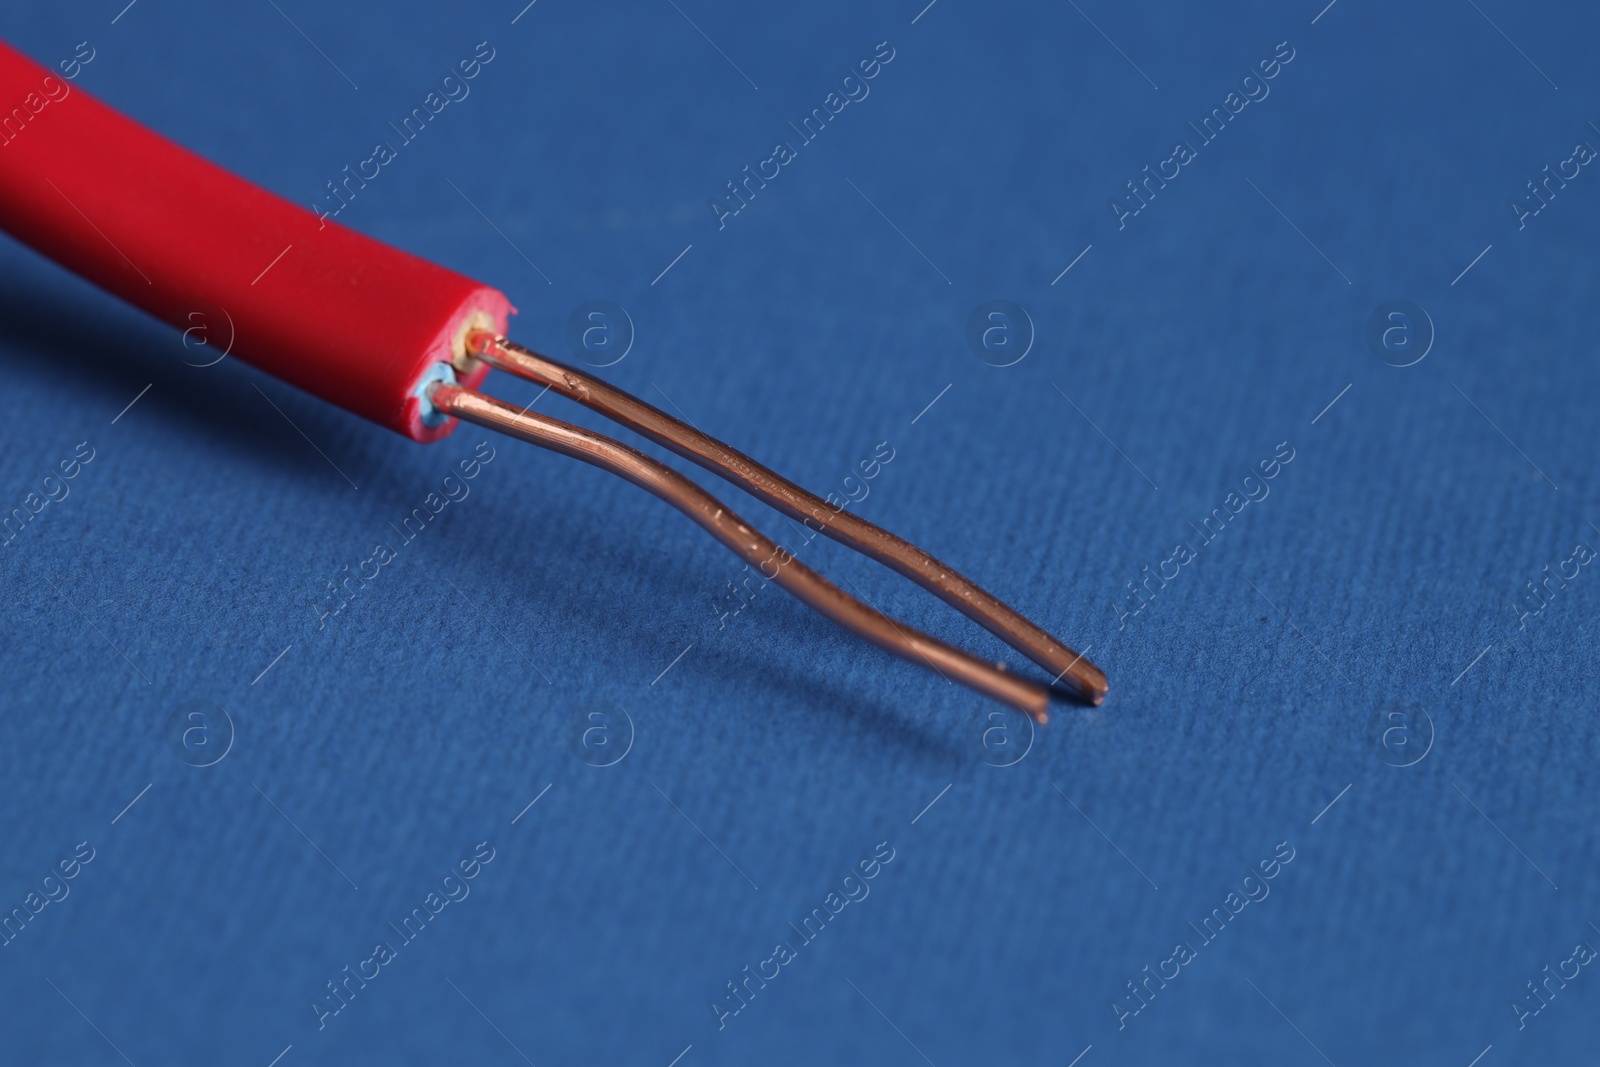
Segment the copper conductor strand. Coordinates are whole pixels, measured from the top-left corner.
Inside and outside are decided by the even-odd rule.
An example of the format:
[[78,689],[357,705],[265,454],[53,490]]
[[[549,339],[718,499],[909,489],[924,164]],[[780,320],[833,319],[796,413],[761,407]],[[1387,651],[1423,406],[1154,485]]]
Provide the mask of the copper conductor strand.
[[683,475],[633,449],[604,436],[454,385],[442,383],[432,386],[429,397],[438,410],[590,464],[626,479],[679,509],[752,567],[774,566],[775,574],[760,573],[824,617],[884,650],[1026,713],[1042,726],[1047,720],[1048,688],[1024,679],[896,621],[849,595],[796,560],[773,541],[754,530],[710,494]]
[[927,589],[1044,668],[1091,704],[1100,705],[1109,687],[1103,671],[981,587],[911,543],[847,511],[836,511],[823,499],[784,478],[739,451],[606,382],[484,330],[472,330],[466,338],[467,350],[496,368],[549,387],[635,431],[729,481],[778,510],[867,555]]

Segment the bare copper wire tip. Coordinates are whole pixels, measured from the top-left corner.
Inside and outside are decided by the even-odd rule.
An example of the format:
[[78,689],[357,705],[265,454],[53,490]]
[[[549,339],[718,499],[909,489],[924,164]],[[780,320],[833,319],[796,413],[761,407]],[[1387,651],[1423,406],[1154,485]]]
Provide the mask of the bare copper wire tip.
[[[937,595],[1053,674],[1053,684],[1063,683],[1088,704],[1100,705],[1109,686],[1098,667],[988,592],[911,543],[847,511],[836,511],[825,501],[722,442],[581,370],[549,359],[485,330],[472,330],[466,337],[467,352],[492,366],[550,388],[704,467],[787,515],[888,566]],[[1048,719],[1049,686],[1026,680],[894,620],[839,589],[752,528],[693,481],[651,458],[610,438],[454,385],[438,384],[429,391],[433,404],[441,411],[609,470],[674,505],[749,564],[776,569],[768,578],[829,619],[883,649],[1027,713],[1041,725]]]

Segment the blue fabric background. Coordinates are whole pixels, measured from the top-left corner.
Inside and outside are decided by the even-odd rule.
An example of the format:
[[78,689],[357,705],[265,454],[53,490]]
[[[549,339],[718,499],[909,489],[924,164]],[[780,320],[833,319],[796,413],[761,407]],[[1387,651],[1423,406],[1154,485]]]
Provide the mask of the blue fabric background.
[[[497,58],[339,217],[349,225],[502,287],[519,307],[518,338],[567,358],[567,316],[589,298],[624,306],[638,335],[626,359],[600,373],[827,493],[882,441],[895,450],[858,509],[943,557],[1092,655],[1112,680],[1102,709],[1062,704],[1036,738],[1011,713],[849,638],[770,588],[718,628],[739,563],[676,513],[600,472],[506,441],[470,488],[322,630],[311,606],[488,435],[466,428],[434,447],[410,444],[228,360],[209,368],[175,336],[10,241],[0,242],[0,362],[7,376],[0,506],[16,507],[84,440],[96,456],[0,556],[6,586],[0,906],[15,909],[81,841],[95,857],[0,953],[0,1062],[20,1064],[474,1064],[997,1063],[1576,1064],[1600,1036],[1600,978],[1584,969],[1522,1023],[1513,1004],[1584,941],[1600,946],[1594,652],[1600,581],[1587,567],[1521,628],[1514,604],[1596,532],[1598,178],[1586,167],[1522,230],[1509,204],[1580,140],[1600,147],[1593,6],[1442,0],[1411,4],[1013,5],[642,3],[253,3],[7,4],[3,36],[46,64],[94,47],[76,84],[249,178],[308,205],[483,40]],[[895,51],[870,88],[722,229],[708,205],[883,40]],[[1256,101],[1121,230],[1108,204],[1285,40],[1295,53]],[[820,539],[800,555],[907,621],[1031,671],[1003,646],[896,576]],[[710,1006],[883,841],[896,858],[722,1030]],[[311,1004],[485,840],[493,862],[321,1030]],[[1294,462],[1125,627],[1114,605],[1283,441]],[[1295,858],[1135,1016],[1112,1007],[1283,841]],[[1026,308],[1037,339],[1014,367],[989,366],[964,339],[973,308],[997,298]],[[1374,309],[1400,298],[1424,307],[1437,336],[1420,364],[1388,366],[1366,336]],[[784,520],[716,484],[751,521],[792,538]],[[547,396],[538,411],[595,422]]]

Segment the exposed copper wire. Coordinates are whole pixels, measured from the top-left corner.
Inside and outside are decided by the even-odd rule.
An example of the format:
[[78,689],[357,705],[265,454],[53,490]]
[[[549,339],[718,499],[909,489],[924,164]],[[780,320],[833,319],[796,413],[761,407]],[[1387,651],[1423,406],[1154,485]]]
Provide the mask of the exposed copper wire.
[[889,617],[848,594],[796,560],[772,540],[759,533],[694,482],[652,458],[607,437],[457,386],[441,383],[430,388],[431,403],[441,411],[599,467],[649,491],[683,512],[729,549],[797,599],[840,626],[887,651],[1027,713],[1040,724],[1046,723],[1049,690],[1043,685],[1020,678]]
[[881,562],[943,599],[1041,666],[1091,704],[1100,705],[1109,687],[1102,670],[1002,601],[913,544],[849,512],[832,508],[827,502],[733,448],[641,400],[575,368],[550,359],[486,330],[473,330],[465,338],[468,351],[497,368],[548,387],[608,417],[726,479],[776,509]]

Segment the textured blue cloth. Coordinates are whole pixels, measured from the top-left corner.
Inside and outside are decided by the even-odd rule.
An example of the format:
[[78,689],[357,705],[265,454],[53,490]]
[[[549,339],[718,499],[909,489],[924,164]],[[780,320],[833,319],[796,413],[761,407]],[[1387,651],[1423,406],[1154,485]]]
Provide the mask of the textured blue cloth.
[[[222,164],[310,207],[421,107],[427,128],[344,203],[339,221],[504,288],[519,307],[518,338],[599,372],[932,550],[1096,659],[1113,686],[1101,709],[1060,704],[1047,730],[848,637],[758,580],[673,510],[595,470],[466,428],[436,446],[414,446],[175,335],[9,241],[0,242],[0,362],[7,375],[0,508],[25,514],[5,532],[0,884],[0,1064],[640,1064],[1257,1064],[1584,1063],[1600,1035],[1600,848],[1596,828],[1597,386],[1600,95],[1593,5],[1489,2],[1144,5],[812,4],[765,12],[737,3],[158,3],[112,4],[9,6],[2,34],[46,64],[92,53],[73,82]],[[887,612],[1035,674],[1032,666],[916,588],[716,484],[738,511]],[[443,79],[483,41],[495,57],[466,85]],[[536,410],[595,424],[549,396]]]

